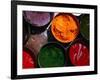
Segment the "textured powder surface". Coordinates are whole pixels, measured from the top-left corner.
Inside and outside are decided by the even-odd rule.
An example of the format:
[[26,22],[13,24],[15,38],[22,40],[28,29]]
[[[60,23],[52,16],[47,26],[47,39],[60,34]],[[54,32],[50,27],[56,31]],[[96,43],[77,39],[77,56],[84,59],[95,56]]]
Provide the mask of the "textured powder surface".
[[47,24],[50,22],[50,13],[44,12],[35,12],[29,11],[25,11],[25,17],[26,21],[27,21],[31,24],[37,26],[37,27],[46,25]]
[[48,45],[50,46],[47,46],[41,49],[38,57],[38,62],[41,68],[42,67],[60,67],[64,66],[65,62],[64,64],[64,55],[61,49],[56,47],[57,46],[52,45]]
[[25,51],[23,51],[23,69],[35,68],[33,67],[35,67],[35,63],[33,58],[30,54]]
[[89,15],[83,15],[81,18],[81,24],[80,31],[84,38],[89,39]]
[[78,66],[82,66],[89,65],[89,51],[86,45],[84,45],[80,43],[77,43],[73,44],[70,48],[69,52],[70,54],[70,58],[73,65]]
[[32,35],[30,36],[28,41],[27,42],[25,46],[31,50],[35,55],[36,57],[37,55],[38,54],[40,49],[43,45],[47,43],[47,35],[46,37],[44,33],[42,33],[40,34]]
[[57,16],[53,19],[52,24],[52,25],[51,29],[52,33],[57,40],[63,43],[67,43],[73,41],[76,37],[77,36],[79,31],[79,27],[76,22],[71,15],[67,14],[61,14]]

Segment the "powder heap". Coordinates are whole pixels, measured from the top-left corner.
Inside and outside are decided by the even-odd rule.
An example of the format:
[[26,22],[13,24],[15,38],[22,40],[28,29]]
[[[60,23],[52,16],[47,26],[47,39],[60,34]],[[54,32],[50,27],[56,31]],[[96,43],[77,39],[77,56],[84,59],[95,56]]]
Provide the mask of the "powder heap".
[[23,51],[23,69],[34,68],[35,68],[36,64],[35,66],[35,60],[33,58],[30,54],[31,53],[29,53],[25,51]]
[[90,36],[89,31],[90,22],[89,19],[89,15],[87,14],[83,14],[85,15],[81,15],[81,17],[80,22],[81,20],[80,24],[81,28],[80,26],[80,31],[82,35],[85,39],[89,40],[89,34]]
[[44,33],[42,33],[40,34],[30,35],[30,36],[25,46],[31,50],[35,55],[37,57],[38,52],[39,54],[40,49],[43,45],[47,43],[47,35],[46,37]]
[[89,50],[86,45],[85,45],[81,43],[78,42],[74,44],[70,47],[69,51],[70,59],[73,65],[78,66],[82,66],[89,65]]
[[42,48],[41,48],[38,58],[38,62],[40,67],[60,67],[64,66],[65,62],[64,61],[64,54],[61,48],[56,47],[56,46],[51,44],[51,45],[46,46]]
[[24,11],[24,14],[25,20],[34,26],[37,27],[43,26],[49,23],[50,21],[50,13],[44,12],[38,12],[28,11]]
[[63,43],[67,43],[73,41],[77,36],[79,32],[79,25],[77,24],[79,24],[77,20],[76,21],[76,17],[71,14],[65,14],[64,13],[57,15],[53,20],[51,26],[51,30],[54,37],[59,41]]

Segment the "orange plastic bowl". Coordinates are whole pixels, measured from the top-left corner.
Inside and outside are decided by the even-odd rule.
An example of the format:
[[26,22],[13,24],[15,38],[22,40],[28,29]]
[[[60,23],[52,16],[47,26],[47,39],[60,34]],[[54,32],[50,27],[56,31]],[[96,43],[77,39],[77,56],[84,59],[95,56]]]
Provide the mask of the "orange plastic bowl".
[[76,17],[73,15],[69,13],[59,13],[58,15],[53,18],[51,25],[51,31],[54,37],[54,38],[63,43],[68,43],[74,40],[77,36],[79,32],[79,23]]

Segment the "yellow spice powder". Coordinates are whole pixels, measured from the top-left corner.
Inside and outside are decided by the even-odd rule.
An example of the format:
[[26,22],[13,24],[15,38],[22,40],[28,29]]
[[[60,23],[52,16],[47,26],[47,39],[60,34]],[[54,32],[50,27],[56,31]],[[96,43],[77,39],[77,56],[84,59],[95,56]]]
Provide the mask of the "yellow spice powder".
[[79,21],[75,20],[76,16],[75,18],[72,14],[67,14],[61,13],[63,14],[60,14],[53,19],[51,26],[51,30],[54,37],[59,41],[63,43],[67,43],[73,41],[76,37],[78,34],[79,30],[79,26],[77,25],[78,23],[77,22]]

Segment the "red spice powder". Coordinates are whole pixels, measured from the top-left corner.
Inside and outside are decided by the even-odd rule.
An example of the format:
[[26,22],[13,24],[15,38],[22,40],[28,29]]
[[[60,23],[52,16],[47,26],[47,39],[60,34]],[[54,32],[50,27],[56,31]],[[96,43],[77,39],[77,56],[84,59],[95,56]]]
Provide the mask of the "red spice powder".
[[87,48],[88,47],[80,43],[76,43],[72,45],[69,50],[70,55],[70,59],[73,65],[78,66],[84,66],[89,65],[89,49]]
[[22,63],[23,65],[23,69],[34,68],[35,68],[35,62],[31,55],[27,52],[25,51],[23,51],[23,59]]

